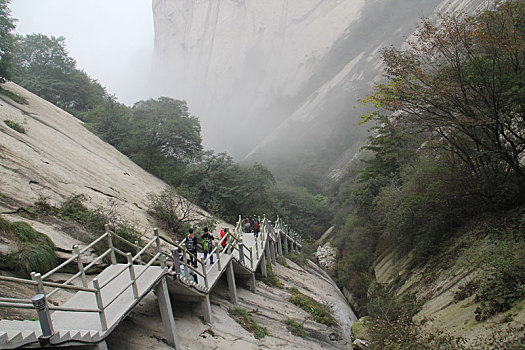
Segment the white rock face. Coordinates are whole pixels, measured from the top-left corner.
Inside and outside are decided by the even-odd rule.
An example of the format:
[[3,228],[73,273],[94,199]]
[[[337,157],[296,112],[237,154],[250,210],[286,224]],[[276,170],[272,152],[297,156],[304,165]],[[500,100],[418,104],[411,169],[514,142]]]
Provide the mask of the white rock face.
[[[217,133],[240,126],[248,128],[253,123],[262,131],[256,139],[261,139],[265,131],[270,131],[281,120],[286,108],[275,105],[276,101],[294,97],[315,73],[320,59],[326,55],[337,39],[343,36],[349,25],[358,18],[365,0],[334,0],[330,1],[310,0],[269,0],[265,1],[251,0],[153,0],[155,27],[155,44],[160,74],[165,78],[166,90],[175,96],[188,99],[192,110],[203,120],[205,136],[218,137]],[[246,116],[266,110],[267,121],[261,122]]]
[[[114,148],[87,130],[78,119],[13,83],[5,83],[2,88],[10,90],[27,99],[29,105],[21,105],[0,94],[0,215],[11,221],[26,221],[51,238],[58,247],[68,250],[79,241],[64,234],[58,226],[51,223],[41,223],[23,218],[16,213],[17,209],[31,205],[40,198],[47,198],[50,203],[58,206],[68,197],[81,194],[86,196],[86,205],[92,209],[110,209],[121,218],[134,225],[138,231],[151,235],[155,224],[153,219],[147,212],[148,204],[147,193],[160,193],[167,185],[162,181],[144,170]],[[26,133],[20,133],[7,126],[4,120],[15,122],[24,127]],[[216,234],[225,223],[221,222],[217,226]],[[1,249],[5,249],[5,243],[0,242]]]
[[318,247],[316,252],[315,255],[317,260],[322,267],[328,270],[334,269],[335,267],[335,263],[337,255],[337,252],[335,248],[334,249],[328,241],[325,245],[321,246]]
[[[163,88],[158,92],[189,100],[190,110],[202,120],[205,143],[218,150],[225,150],[237,157],[262,162],[271,169],[288,166],[291,171],[295,168],[294,159],[307,159],[314,153],[327,164],[320,165],[328,174],[333,167],[338,167],[332,175],[337,176],[355,153],[366,132],[366,127],[356,132],[354,127],[361,112],[352,108],[357,100],[369,94],[371,84],[381,77],[380,49],[391,46],[400,46],[413,32],[420,18],[448,11],[473,11],[488,4],[483,0],[435,0],[421,1],[399,0],[194,0],[153,0],[158,78]],[[332,144],[343,145],[335,152]],[[326,156],[319,157],[319,152],[326,152]]]

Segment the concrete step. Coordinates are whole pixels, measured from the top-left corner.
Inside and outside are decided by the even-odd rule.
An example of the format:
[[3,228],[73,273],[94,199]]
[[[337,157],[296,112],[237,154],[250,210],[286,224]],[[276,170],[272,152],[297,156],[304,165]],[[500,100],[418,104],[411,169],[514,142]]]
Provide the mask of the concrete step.
[[25,320],[22,321],[18,320],[0,320],[0,329],[5,332],[16,331],[39,331],[41,330],[39,321]]
[[38,342],[38,336],[42,333],[38,333],[33,331],[10,331],[6,332],[0,332],[0,349],[11,349],[18,348],[25,345]]
[[96,331],[88,331],[72,330],[70,331],[57,331],[52,339],[53,343],[62,343],[70,341],[92,342],[95,343],[100,341],[101,337],[100,333]]

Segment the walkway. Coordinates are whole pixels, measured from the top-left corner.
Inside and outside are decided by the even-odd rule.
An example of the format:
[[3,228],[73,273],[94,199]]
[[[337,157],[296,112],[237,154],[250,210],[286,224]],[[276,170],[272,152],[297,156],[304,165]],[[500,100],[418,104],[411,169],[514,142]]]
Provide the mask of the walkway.
[[[240,219],[233,233],[225,237],[227,248],[221,251],[217,248],[213,249],[214,264],[210,264],[210,257],[204,261],[202,254],[197,254],[198,266],[194,268],[186,263],[189,253],[185,249],[184,241],[178,244],[160,236],[155,228],[153,238],[142,246],[135,242],[129,242],[109,230],[106,224],[106,233],[80,251],[78,246],[74,247],[74,256],[44,275],[33,273],[31,280],[0,276],[0,281],[33,285],[36,293],[45,296],[45,300],[52,300],[55,293],[73,292],[72,296],[60,306],[50,302],[46,307],[53,312],[48,316],[49,325],[45,323],[46,313],[39,313],[40,321],[20,321],[0,320],[0,349],[9,349],[23,347],[38,347],[40,343],[57,346],[94,345],[100,349],[106,349],[105,339],[131,311],[145,295],[155,288],[168,343],[175,348],[179,348],[169,295],[182,299],[187,298],[200,301],[204,318],[209,322],[213,321],[209,299],[209,294],[223,274],[227,275],[231,303],[237,304],[236,278],[247,278],[251,289],[255,292],[255,272],[258,268],[266,276],[266,262],[275,262],[276,256],[291,250],[300,250],[301,246],[296,237],[280,219],[274,224],[264,218],[261,221],[261,232],[256,239],[252,233],[243,233]],[[0,307],[34,308],[31,299],[1,297]],[[64,283],[51,282],[51,277],[58,272],[71,269],[73,265],[79,271]],[[107,244],[107,249],[88,265],[83,267],[81,256],[92,252],[95,247],[100,248],[101,244]],[[88,272],[106,262],[111,264],[88,283]],[[193,280],[192,274],[197,276],[197,284]],[[182,262],[178,254],[183,256]]]

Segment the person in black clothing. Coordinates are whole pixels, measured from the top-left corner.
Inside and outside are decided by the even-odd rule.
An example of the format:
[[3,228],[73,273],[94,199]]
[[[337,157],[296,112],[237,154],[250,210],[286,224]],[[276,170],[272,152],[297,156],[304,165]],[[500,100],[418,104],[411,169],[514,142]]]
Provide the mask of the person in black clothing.
[[[190,262],[193,267],[197,269],[197,250],[198,238],[193,234],[193,230],[191,227],[188,232],[188,236],[186,238],[186,248],[190,254],[189,255]],[[197,283],[197,276],[192,270],[191,272],[193,277],[196,283]]]
[[252,230],[254,234],[254,238],[255,236],[257,238],[260,231],[260,224],[258,219],[256,215],[254,213],[254,215],[250,222]]
[[203,232],[204,230],[204,232],[201,237],[202,241],[202,246],[204,254],[204,261],[205,261],[208,255],[209,253],[210,255],[210,265],[213,265],[213,255],[211,255],[211,253],[213,249],[213,243],[214,237],[213,235],[209,233],[209,231],[208,227],[204,227]]

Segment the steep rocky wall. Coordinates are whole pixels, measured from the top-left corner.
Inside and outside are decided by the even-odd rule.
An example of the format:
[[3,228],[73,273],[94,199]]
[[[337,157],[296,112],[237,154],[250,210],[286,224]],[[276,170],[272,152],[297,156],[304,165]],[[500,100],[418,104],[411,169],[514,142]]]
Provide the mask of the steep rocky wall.
[[[204,139],[211,145],[242,156],[262,139],[266,133],[272,131],[296,105],[289,101],[296,97],[318,71],[319,63],[340,37],[344,36],[348,26],[357,19],[364,5],[364,0],[336,0],[332,1],[308,0],[271,0],[267,1],[247,0],[206,1],[184,0],[153,0],[155,31],[155,49],[158,62],[156,66],[166,91],[174,96],[189,99],[190,109],[202,119]],[[257,130],[246,135],[241,129]],[[222,138],[227,131],[230,138]]]
[[[103,208],[111,210],[121,218],[134,225],[138,231],[151,234],[155,223],[153,219],[147,212],[148,205],[147,193],[160,193],[166,186],[164,182],[145,171],[115,149],[84,128],[82,122],[48,102],[13,83],[6,83],[1,86],[27,99],[28,105],[19,104],[0,94],[0,215],[11,221],[22,220],[27,221],[52,239],[59,248],[69,250],[79,240],[63,233],[67,230],[61,222],[39,222],[21,217],[17,212],[19,208],[29,206],[40,198],[46,198],[51,204],[60,205],[65,199],[74,195],[84,194],[86,198],[86,205],[92,209]],[[18,132],[7,126],[4,120],[15,122],[24,127],[25,133]],[[196,207],[204,216],[206,212]]]
[[[486,321],[479,322],[475,319],[477,306],[474,295],[461,300],[455,300],[455,294],[472,280],[476,272],[470,269],[466,269],[464,264],[457,262],[451,266],[439,269],[429,266],[413,268],[410,253],[408,256],[398,257],[391,252],[376,260],[374,268],[376,278],[379,283],[388,284],[399,295],[414,293],[418,300],[424,304],[421,309],[414,317],[415,321],[424,324],[425,329],[431,332],[443,333],[464,338],[470,341],[477,338],[481,339],[499,330],[503,330],[508,326],[525,324],[525,301],[518,302],[509,310],[499,314]],[[445,251],[440,259],[448,259]]]
[[191,110],[201,118],[206,142],[215,147],[251,161],[256,160],[281,173],[292,171],[301,163],[315,159],[319,162],[318,168],[334,177],[339,176],[357,151],[367,129],[354,127],[360,111],[353,108],[357,100],[368,93],[371,85],[381,74],[380,49],[391,45],[399,47],[413,32],[420,17],[450,11],[463,11],[471,12],[493,2],[484,0],[382,0],[364,1],[360,0],[330,1],[309,0],[265,1],[245,0],[207,1],[185,0],[153,0],[156,40],[157,70],[165,88],[164,92],[189,100]]

